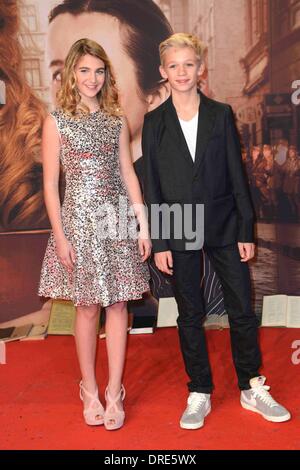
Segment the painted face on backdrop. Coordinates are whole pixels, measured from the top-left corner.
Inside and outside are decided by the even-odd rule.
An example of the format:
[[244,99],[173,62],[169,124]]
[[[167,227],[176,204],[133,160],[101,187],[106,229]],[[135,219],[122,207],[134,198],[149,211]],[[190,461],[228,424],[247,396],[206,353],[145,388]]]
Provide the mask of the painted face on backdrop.
[[259,155],[260,154],[260,150],[257,148],[253,148],[252,151],[252,157],[255,161],[256,159]]
[[296,158],[297,154],[296,155],[296,151],[294,147],[289,147],[288,152],[289,159],[290,158]]
[[270,147],[268,146],[264,146],[263,149],[263,156],[268,159],[270,159],[272,156],[272,152]]
[[77,16],[67,13],[59,15],[50,23],[48,31],[47,50],[47,58],[51,73],[52,81],[52,100],[54,104],[56,93],[60,85],[60,73],[63,68],[65,59],[73,43],[82,38],[88,38],[94,40],[103,47],[111,63],[118,87],[121,105],[127,117],[132,141],[137,140],[138,142],[137,157],[141,156],[140,143],[140,139],[144,115],[148,110],[148,106],[147,97],[143,96],[137,82],[135,67],[134,63],[125,50],[123,43],[126,32],[118,20],[110,15],[92,12],[93,13],[83,13]]

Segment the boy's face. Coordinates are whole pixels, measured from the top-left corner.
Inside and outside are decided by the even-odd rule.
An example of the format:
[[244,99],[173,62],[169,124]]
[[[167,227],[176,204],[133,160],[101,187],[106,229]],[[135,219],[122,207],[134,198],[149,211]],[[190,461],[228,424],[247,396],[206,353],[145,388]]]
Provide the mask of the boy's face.
[[187,92],[197,87],[197,83],[205,68],[204,64],[199,61],[193,48],[189,47],[182,47],[178,48],[174,47],[170,47],[166,51],[163,57],[163,65],[160,66],[160,72],[163,78],[168,79],[171,89],[180,92]]

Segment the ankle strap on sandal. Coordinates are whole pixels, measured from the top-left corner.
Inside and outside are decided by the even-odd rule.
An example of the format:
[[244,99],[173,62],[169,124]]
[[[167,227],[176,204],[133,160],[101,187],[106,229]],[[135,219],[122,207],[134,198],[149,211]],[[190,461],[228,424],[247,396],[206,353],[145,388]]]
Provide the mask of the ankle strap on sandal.
[[122,384],[119,392],[115,398],[112,398],[108,389],[108,385],[105,391],[105,397],[110,403],[110,405],[114,405],[120,398],[123,401],[125,399],[126,393],[124,385]]
[[79,386],[80,388],[80,397],[82,401],[83,399],[82,391],[83,392],[84,392],[87,397],[93,400],[98,400],[99,402],[98,393],[98,388],[95,389],[97,390],[93,393],[89,392],[84,386],[81,379]]

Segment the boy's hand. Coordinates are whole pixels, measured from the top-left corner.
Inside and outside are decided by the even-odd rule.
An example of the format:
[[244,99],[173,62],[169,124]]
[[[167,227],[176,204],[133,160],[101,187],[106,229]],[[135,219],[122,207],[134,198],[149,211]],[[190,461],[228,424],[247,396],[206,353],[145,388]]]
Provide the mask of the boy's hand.
[[255,251],[255,245],[254,243],[250,243],[238,242],[238,247],[241,258],[241,262],[246,262],[254,257]]
[[162,252],[156,253],[154,255],[154,260],[156,265],[159,270],[167,274],[172,275],[173,273],[173,262],[172,255],[171,251],[164,251],[166,252]]

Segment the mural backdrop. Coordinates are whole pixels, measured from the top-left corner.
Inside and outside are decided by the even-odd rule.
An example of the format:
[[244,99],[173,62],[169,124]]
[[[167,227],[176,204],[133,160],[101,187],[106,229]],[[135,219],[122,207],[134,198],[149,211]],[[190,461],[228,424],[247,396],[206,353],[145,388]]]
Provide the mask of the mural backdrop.
[[[186,31],[196,34],[207,44],[207,71],[199,84],[204,93],[215,99],[232,104],[243,147],[243,158],[257,218],[256,228],[258,248],[256,259],[250,264],[253,281],[255,311],[260,314],[263,295],[282,293],[300,296],[300,158],[300,0],[112,0],[70,0],[63,2],[51,0],[3,1],[0,6],[0,318],[2,322],[40,309],[43,302],[36,294],[40,268],[49,232],[49,225],[43,201],[41,155],[40,150],[42,122],[47,111],[55,108],[55,94],[60,85],[60,75],[66,55],[73,42],[82,37],[94,39],[104,47],[111,60],[117,79],[122,105],[129,122],[132,153],[136,171],[142,182],[141,165],[141,131],[144,114],[157,106],[169,96],[168,85],[162,83],[158,70],[158,44],[172,32]],[[205,293],[207,313],[224,314],[221,285],[204,255],[202,287]],[[151,263],[152,295],[156,298],[173,296],[170,283]],[[143,308],[153,311],[151,295]]]

